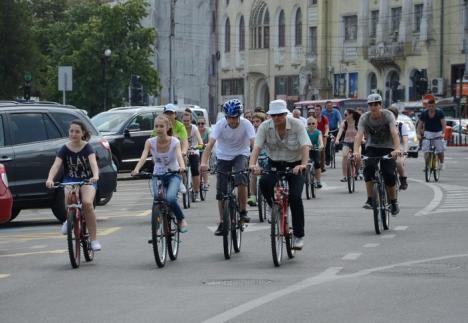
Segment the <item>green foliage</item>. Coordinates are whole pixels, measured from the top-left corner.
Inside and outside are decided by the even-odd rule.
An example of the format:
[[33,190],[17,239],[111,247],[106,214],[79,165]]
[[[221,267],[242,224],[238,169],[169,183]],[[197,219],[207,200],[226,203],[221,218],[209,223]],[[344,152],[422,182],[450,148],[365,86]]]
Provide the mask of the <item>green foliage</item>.
[[[67,103],[89,110],[91,115],[102,111],[107,83],[108,93],[108,107],[121,105],[127,100],[129,80],[132,74],[140,74],[145,93],[157,96],[160,90],[159,75],[150,61],[156,39],[156,34],[154,28],[143,28],[140,23],[141,19],[147,16],[147,5],[145,0],[131,0],[111,6],[88,0],[75,1],[65,0],[37,0],[29,2],[30,6],[25,6],[26,1],[2,0],[0,6],[5,6],[7,2],[24,11],[22,16],[25,20],[17,21],[17,29],[27,29],[23,33],[32,35],[31,42],[37,50],[34,59],[24,55],[15,55],[35,62],[33,89],[39,90],[42,100],[61,101],[62,94],[57,90],[58,74],[58,66],[68,65],[73,67],[73,91],[67,93]],[[0,64],[0,71],[2,66],[7,66],[21,76],[17,69],[18,64]],[[10,48],[11,40],[4,42],[1,36],[0,48]],[[106,60],[103,53],[107,49],[111,49],[112,55]],[[3,18],[5,10],[0,7],[0,18]],[[16,19],[18,14],[11,14],[10,21]],[[31,15],[32,23],[24,23]],[[1,19],[2,28],[7,24]],[[0,55],[0,63],[3,57],[3,49]],[[18,82],[12,82],[17,88]],[[0,28],[0,36],[4,32]],[[29,16],[28,11],[34,13]],[[1,97],[6,96],[0,92]]]

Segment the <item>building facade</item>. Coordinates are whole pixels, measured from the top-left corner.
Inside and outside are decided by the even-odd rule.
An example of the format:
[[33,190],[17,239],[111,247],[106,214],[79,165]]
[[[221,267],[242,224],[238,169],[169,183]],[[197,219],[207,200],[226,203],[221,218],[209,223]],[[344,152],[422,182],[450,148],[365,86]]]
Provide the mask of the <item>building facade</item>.
[[457,81],[463,73],[465,60],[464,53],[465,0],[297,0],[289,1],[269,0],[219,0],[217,9],[218,29],[217,49],[218,69],[218,104],[231,97],[241,98],[247,107],[266,106],[269,100],[282,98],[290,102],[305,99],[341,97],[364,97],[373,92],[381,93],[387,105],[393,102],[418,100],[423,92],[429,90],[441,97],[453,96]]

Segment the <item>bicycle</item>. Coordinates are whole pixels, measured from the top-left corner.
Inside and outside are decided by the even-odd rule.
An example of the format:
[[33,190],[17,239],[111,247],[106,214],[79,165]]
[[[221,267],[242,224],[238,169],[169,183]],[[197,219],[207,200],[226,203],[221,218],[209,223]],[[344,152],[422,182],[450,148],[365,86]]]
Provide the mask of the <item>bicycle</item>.
[[336,139],[334,135],[330,134],[328,139],[329,141],[330,142],[328,151],[326,153],[328,154],[331,168],[336,168],[336,142],[335,144]]
[[383,174],[380,166],[379,165],[381,160],[386,159],[392,159],[391,155],[385,155],[381,157],[369,157],[363,155],[362,160],[372,159],[377,160],[374,178],[373,181],[372,197],[371,195],[372,202],[374,225],[375,230],[376,234],[381,234],[385,230],[389,230],[390,226],[390,205],[387,190],[383,178]]
[[234,191],[236,187],[234,183],[235,175],[241,174],[245,174],[249,171],[244,170],[233,172],[223,172],[216,169],[216,173],[220,174],[228,177],[227,186],[227,192],[223,194],[221,201],[222,201],[223,215],[222,213],[223,225],[223,250],[225,259],[230,259],[232,252],[232,248],[237,253],[241,251],[242,233],[246,226],[240,219],[240,209],[238,199]]
[[[259,181],[261,176],[257,176],[257,204],[259,216],[259,222],[263,222],[268,219],[267,218],[267,209],[268,205],[260,189]],[[266,156],[259,156],[258,161],[258,163],[262,169],[264,169],[268,167],[267,162],[268,164],[268,157]]]
[[[172,261],[177,259],[179,251],[180,239],[180,234],[177,220],[166,200],[166,189],[161,178],[162,176],[169,175],[179,174],[179,171],[169,171],[162,175],[155,175],[149,172],[140,172],[136,177],[149,179],[150,190],[153,196],[153,200],[151,218],[151,238],[148,243],[152,244],[155,260],[158,267],[161,268],[165,266],[167,254]],[[153,178],[157,179],[156,191],[153,191]]]
[[293,247],[293,231],[289,224],[291,216],[289,210],[289,201],[288,197],[289,193],[289,187],[286,175],[293,174],[293,170],[287,167],[284,171],[280,171],[273,168],[270,170],[263,170],[261,174],[274,174],[277,178],[277,179],[274,189],[274,198],[272,207],[270,223],[271,223],[271,246],[273,262],[276,267],[280,266],[283,258],[283,244],[285,244],[288,257],[293,258],[295,254],[295,250]]
[[80,265],[80,260],[81,247],[83,250],[83,254],[86,261],[87,262],[93,261],[94,257],[94,252],[91,247],[91,242],[89,233],[86,224],[86,220],[82,213],[82,204],[80,198],[80,187],[84,185],[93,185],[87,181],[78,181],[80,182],[56,183],[54,184],[54,188],[63,188],[68,192],[66,197],[67,219],[67,241],[69,257],[72,268],[78,268]]
[[[310,160],[308,164],[307,163],[307,168],[304,174],[304,182],[306,190],[306,197],[308,200],[312,198],[316,198],[316,192],[315,173],[316,169],[315,168],[315,164],[313,160]],[[311,151],[315,151],[319,152],[319,155],[322,149],[313,148]]]
[[425,140],[429,140],[429,144],[430,150],[425,157],[425,170],[424,168],[426,182],[430,182],[431,176],[432,175],[434,179],[435,182],[438,182],[440,177],[439,160],[436,151],[435,140],[439,140],[443,138],[442,137],[438,137],[432,138],[431,139],[423,137],[422,139]]
[[359,170],[358,170],[354,156],[351,150],[348,152],[347,159],[347,175],[346,173],[347,179],[347,185],[348,191],[351,195],[355,190],[355,182],[357,178]]
[[[185,187],[185,193],[182,193],[183,208],[186,209],[190,208],[191,199],[193,198],[193,194],[192,179],[190,166],[188,167],[187,167],[185,172],[182,175],[182,182]],[[188,165],[187,161],[188,159],[189,158],[185,158],[186,165]]]

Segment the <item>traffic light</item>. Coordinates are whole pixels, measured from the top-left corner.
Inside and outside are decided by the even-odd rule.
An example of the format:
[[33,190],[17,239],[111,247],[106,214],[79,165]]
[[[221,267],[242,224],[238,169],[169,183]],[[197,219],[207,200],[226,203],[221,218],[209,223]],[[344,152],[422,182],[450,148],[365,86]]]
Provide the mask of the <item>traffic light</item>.
[[31,96],[31,90],[32,76],[30,72],[26,72],[24,75],[23,94],[24,99],[27,101],[29,101]]
[[142,85],[140,76],[135,74],[132,74],[131,79],[131,96],[130,103],[132,106],[135,105],[143,105],[144,101],[143,85]]

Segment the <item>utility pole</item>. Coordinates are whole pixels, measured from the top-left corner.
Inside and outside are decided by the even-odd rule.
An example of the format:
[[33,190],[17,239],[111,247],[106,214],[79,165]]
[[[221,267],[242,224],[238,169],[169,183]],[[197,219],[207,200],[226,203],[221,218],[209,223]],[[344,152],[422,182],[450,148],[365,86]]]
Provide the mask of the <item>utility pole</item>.
[[174,86],[173,63],[173,51],[175,32],[175,4],[177,0],[170,0],[170,24],[169,47],[169,61],[170,59],[169,66],[169,98],[170,102],[174,102]]
[[[459,144],[461,144],[462,125],[461,121],[462,115],[461,103],[463,95],[463,90],[464,86],[463,81],[468,78],[468,0],[465,0],[464,3],[465,8],[464,9],[464,17],[465,15],[464,24],[464,45],[465,63],[464,74],[461,78],[460,83],[460,91],[459,114],[459,127],[460,125],[459,134]],[[467,104],[465,101],[465,105]]]

